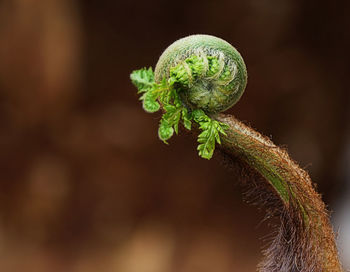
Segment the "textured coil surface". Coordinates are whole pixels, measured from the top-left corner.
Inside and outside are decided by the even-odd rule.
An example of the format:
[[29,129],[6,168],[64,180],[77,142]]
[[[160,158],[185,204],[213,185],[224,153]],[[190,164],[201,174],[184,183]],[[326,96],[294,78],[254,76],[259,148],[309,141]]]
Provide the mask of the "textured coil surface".
[[[169,79],[170,69],[183,62],[188,58],[192,56],[196,56],[205,60],[205,68],[202,74],[187,86],[183,87],[184,91],[181,97],[184,103],[188,106],[194,109],[202,109],[206,112],[211,113],[216,113],[221,112],[231,107],[239,100],[245,89],[247,82],[247,73],[245,64],[239,52],[229,43],[219,38],[209,35],[192,35],[176,41],[165,50],[159,59],[155,71],[155,81],[160,82],[164,77]],[[209,59],[214,57],[218,62],[218,70],[213,74],[209,74],[210,64]]]

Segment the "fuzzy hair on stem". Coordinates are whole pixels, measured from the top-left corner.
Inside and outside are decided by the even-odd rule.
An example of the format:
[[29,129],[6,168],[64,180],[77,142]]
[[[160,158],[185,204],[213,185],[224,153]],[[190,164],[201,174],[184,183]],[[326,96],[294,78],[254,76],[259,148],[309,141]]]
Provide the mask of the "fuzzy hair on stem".
[[[329,219],[329,215],[320,195],[315,191],[310,178],[306,171],[302,169],[291,159],[286,151],[276,146],[268,139],[230,115],[224,114],[217,114],[214,118],[229,125],[227,135],[222,138],[222,144],[219,148],[230,165],[237,164],[246,171],[243,175],[250,178],[244,178],[248,191],[247,199],[267,207],[269,217],[276,216],[280,218],[280,226],[269,247],[263,252],[265,257],[258,267],[260,272],[295,271],[340,272],[342,269],[339,260],[333,232]],[[276,188],[277,181],[285,188],[286,195],[281,195]]]

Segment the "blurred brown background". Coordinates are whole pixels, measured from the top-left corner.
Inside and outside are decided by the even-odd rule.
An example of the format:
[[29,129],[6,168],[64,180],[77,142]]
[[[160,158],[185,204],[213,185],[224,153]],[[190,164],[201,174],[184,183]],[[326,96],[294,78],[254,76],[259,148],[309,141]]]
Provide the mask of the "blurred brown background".
[[266,222],[260,224],[265,213],[242,202],[242,191],[235,177],[222,166],[218,158],[208,161],[197,157],[195,140],[185,135],[174,137],[168,147],[157,139],[158,114],[145,114],[129,78],[130,71],[146,66],[154,66],[161,52],[175,40],[190,34],[203,33],[219,36],[234,45],[242,53],[247,65],[250,80],[245,95],[230,112],[272,138],[275,143],[287,146],[293,158],[308,170],[327,204],[336,214],[347,189],[346,178],[350,157],[345,154],[350,137],[349,50],[350,2],[321,0],[169,1],[128,1],[102,0],[98,1],[44,0],[3,0],[0,4],[0,269],[5,272],[30,271],[49,271],[88,272],[92,271],[149,272],[203,272],[254,271],[261,256],[260,250],[266,243],[264,238],[271,230]]

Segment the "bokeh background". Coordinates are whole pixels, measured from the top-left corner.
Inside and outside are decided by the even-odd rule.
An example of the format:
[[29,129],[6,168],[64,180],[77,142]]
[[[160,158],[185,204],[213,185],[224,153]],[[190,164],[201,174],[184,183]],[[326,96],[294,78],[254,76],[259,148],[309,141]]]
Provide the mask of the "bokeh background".
[[229,111],[278,143],[287,147],[292,157],[308,170],[332,213],[332,220],[337,231],[344,264],[350,268],[350,191],[350,135],[349,52],[350,1],[304,0],[187,1],[45,0],[2,0],[0,6],[0,270],[6,272],[29,271],[108,272],[204,272],[253,271],[262,256],[260,252],[271,232],[268,222],[262,222],[265,213],[245,203],[236,176],[224,169],[219,157],[207,162],[197,156],[195,139],[188,135],[175,136],[168,147],[157,139],[158,114],[149,115],[143,112],[135,89],[130,83],[129,75],[132,70],[155,65],[162,51],[175,40],[190,34],[203,33],[219,36],[234,45],[245,58],[249,75],[249,83],[245,94],[237,105]]

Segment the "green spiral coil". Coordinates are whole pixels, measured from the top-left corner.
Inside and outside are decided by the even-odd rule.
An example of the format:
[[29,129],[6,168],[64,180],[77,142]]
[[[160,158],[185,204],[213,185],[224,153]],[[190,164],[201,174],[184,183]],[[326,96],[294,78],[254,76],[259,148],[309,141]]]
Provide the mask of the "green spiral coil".
[[[176,41],[165,50],[159,59],[155,69],[155,81],[160,82],[164,77],[168,78],[171,76],[172,68],[181,66],[186,73],[189,79],[185,84],[178,84],[181,89],[180,96],[184,103],[192,109],[201,109],[207,113],[218,113],[226,110],[235,104],[241,97],[245,89],[247,82],[247,72],[245,64],[241,55],[232,45],[222,39],[209,35],[192,35]],[[196,70],[191,67],[193,63],[201,68]]]

